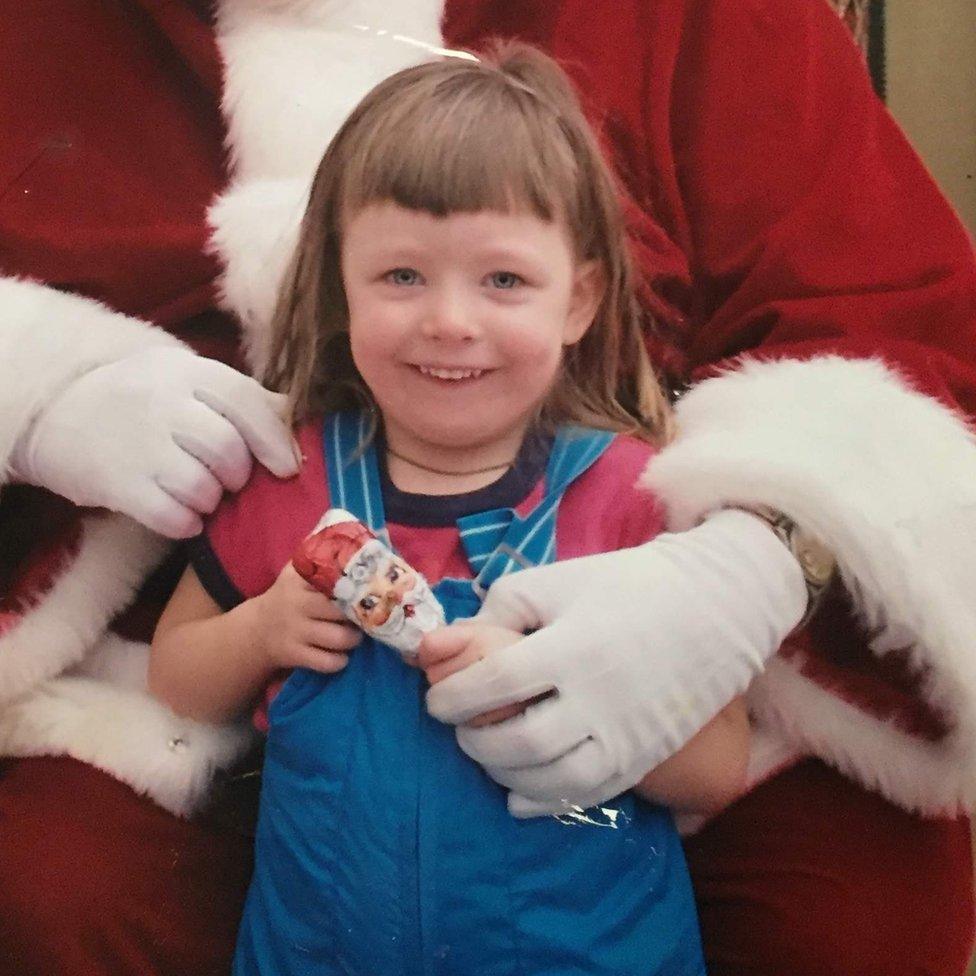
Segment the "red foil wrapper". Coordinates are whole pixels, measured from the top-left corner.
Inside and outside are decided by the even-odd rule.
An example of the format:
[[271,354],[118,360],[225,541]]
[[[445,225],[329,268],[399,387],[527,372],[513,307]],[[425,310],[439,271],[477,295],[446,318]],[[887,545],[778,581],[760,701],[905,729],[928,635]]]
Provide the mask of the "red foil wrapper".
[[444,624],[443,610],[423,576],[407,564],[374,535],[366,526],[343,509],[330,509],[294,554],[292,562],[297,572],[313,586],[337,602],[345,616],[371,636],[395,649],[408,660],[416,656],[423,634]]

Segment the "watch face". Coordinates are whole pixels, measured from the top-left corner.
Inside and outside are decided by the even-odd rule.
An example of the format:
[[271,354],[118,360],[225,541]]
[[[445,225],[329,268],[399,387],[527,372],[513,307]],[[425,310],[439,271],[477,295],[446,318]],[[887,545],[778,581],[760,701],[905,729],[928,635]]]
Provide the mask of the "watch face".
[[835,560],[831,551],[817,539],[798,529],[794,534],[792,548],[804,574],[813,583],[822,587],[828,583],[835,568]]

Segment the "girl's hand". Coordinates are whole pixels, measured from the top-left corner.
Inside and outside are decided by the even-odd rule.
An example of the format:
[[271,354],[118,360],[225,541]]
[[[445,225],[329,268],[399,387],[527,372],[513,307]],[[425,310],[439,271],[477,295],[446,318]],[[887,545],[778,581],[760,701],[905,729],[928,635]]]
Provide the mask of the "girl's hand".
[[251,601],[257,636],[256,646],[266,658],[269,670],[300,667],[324,673],[334,673],[344,668],[348,661],[348,654],[361,640],[362,632],[346,620],[336,602],[310,586],[289,563],[267,591]]
[[[515,630],[496,625],[473,622],[463,622],[440,628],[425,635],[419,649],[417,664],[425,673],[429,682],[433,686],[451,675],[481,660],[491,653],[513,645],[522,639],[523,635]],[[532,699],[491,710],[471,719],[467,724],[473,728],[502,721],[521,713],[531,703]]]

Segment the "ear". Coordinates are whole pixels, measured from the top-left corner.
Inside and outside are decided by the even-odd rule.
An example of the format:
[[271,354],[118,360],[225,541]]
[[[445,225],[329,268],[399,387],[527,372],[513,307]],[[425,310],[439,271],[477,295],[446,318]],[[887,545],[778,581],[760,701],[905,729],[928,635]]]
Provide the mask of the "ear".
[[602,264],[598,259],[578,264],[575,271],[569,308],[563,332],[563,345],[573,345],[581,340],[592,323],[605,293],[606,285]]

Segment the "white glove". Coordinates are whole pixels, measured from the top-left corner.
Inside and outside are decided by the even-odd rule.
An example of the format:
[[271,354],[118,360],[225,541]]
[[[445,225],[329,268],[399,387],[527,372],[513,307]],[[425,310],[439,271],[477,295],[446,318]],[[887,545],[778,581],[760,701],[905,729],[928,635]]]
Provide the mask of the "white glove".
[[226,490],[237,491],[249,478],[253,454],[273,473],[283,478],[297,473],[298,460],[291,436],[280,416],[285,397],[263,389],[256,381],[216,361],[203,358],[184,348],[159,346],[96,368],[76,379],[46,406],[18,442],[10,459],[14,479],[44,487],[80,505],[103,507],[124,513],[163,535],[175,538],[191,537],[202,530],[201,514],[213,511]]
[[678,749],[736,695],[741,694],[805,613],[807,594],[799,564],[763,521],[745,512],[721,511],[693,530],[665,535],[634,549],[576,559],[504,577],[492,586],[478,619],[519,630],[543,629],[449,677],[429,690],[426,703],[432,716],[456,725],[497,707],[556,692],[512,719],[479,728],[463,727],[456,732],[460,746],[498,782],[510,789],[509,808],[515,816],[528,817],[598,804],[629,788]]

